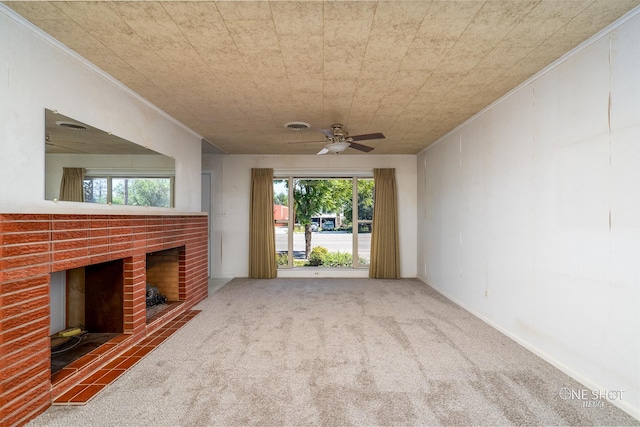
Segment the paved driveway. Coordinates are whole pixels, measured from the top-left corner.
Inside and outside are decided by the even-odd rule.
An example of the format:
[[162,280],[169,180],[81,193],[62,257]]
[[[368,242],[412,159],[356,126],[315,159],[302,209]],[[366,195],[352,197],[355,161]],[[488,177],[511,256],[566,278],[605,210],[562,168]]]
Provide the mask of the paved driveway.
[[[331,252],[337,251],[352,253],[352,234],[344,232],[331,232],[323,231],[321,232],[312,232],[311,247],[321,246],[326,248]],[[371,233],[362,233],[358,235],[359,243],[358,245],[359,257],[369,259],[370,257],[370,249]],[[305,246],[304,232],[296,232],[294,235],[293,249],[295,258],[303,258]],[[286,230],[276,228],[276,251],[285,251],[287,247],[287,234]]]

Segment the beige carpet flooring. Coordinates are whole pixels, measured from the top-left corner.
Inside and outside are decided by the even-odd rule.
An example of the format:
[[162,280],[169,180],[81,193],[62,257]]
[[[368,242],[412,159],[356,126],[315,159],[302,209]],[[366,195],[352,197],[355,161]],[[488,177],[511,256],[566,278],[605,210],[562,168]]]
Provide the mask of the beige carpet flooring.
[[203,312],[84,407],[53,407],[31,422],[32,426],[294,426],[519,425],[640,425],[638,421],[603,400],[603,407],[584,407],[581,400],[559,398],[562,389],[580,390],[584,387],[417,280],[319,279],[285,279],[263,280],[234,279],[197,306]]

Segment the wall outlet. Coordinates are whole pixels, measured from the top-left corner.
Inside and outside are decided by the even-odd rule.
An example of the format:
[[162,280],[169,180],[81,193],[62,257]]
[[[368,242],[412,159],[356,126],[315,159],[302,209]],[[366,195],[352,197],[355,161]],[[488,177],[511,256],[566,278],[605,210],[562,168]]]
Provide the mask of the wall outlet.
[[487,297],[488,297],[489,293],[489,292],[488,290],[484,290],[484,296]]

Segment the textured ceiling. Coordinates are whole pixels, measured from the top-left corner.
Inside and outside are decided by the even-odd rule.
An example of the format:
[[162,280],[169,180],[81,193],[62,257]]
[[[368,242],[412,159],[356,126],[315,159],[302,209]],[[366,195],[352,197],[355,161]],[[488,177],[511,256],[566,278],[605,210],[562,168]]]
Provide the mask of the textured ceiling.
[[283,128],[287,121],[306,121],[314,128],[328,128],[333,122],[343,123],[352,135],[382,131],[387,139],[367,141],[376,154],[414,154],[639,4],[640,0],[518,0],[316,1],[140,1],[2,2],[22,16],[200,134],[227,153],[273,154],[307,154],[317,152],[323,144],[286,144],[295,141],[321,141],[325,137],[317,130],[294,131]]

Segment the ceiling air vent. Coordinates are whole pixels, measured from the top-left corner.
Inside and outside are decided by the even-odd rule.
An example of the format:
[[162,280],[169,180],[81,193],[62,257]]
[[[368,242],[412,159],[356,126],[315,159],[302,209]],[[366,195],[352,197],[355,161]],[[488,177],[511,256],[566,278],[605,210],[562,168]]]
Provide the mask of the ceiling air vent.
[[56,121],[56,125],[70,129],[75,130],[85,130],[88,129],[84,126],[76,123],[70,122],[60,121]]
[[289,122],[285,124],[285,127],[289,129],[296,130],[302,130],[309,129],[310,127],[309,123],[299,121],[295,121],[293,122]]

